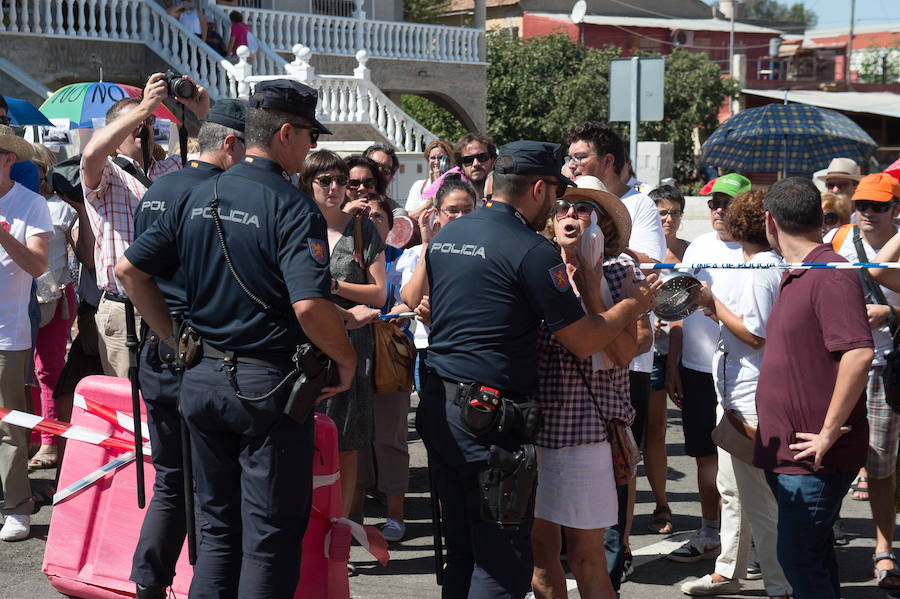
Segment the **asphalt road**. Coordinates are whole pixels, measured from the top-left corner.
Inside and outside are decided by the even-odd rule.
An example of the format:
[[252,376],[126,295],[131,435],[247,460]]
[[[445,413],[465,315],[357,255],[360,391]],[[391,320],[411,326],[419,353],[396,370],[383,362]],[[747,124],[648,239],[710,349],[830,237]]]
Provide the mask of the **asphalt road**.
[[[697,489],[693,460],[683,455],[680,412],[670,406],[667,444],[669,457],[668,488],[669,501],[674,514],[675,534],[669,537],[644,532],[650,522],[654,503],[647,483],[640,470],[637,499],[631,544],[636,559],[633,578],[622,586],[623,599],[642,598],[665,599],[685,596],[678,590],[682,582],[712,572],[714,562],[707,561],[690,564],[674,563],[662,557],[678,545],[678,541],[700,525]],[[440,589],[435,583],[425,451],[414,430],[409,430],[411,456],[411,486],[407,501],[407,540],[391,544],[391,561],[384,568],[358,546],[352,549],[351,562],[356,564],[358,575],[350,579],[351,596],[358,599],[426,599],[440,597]],[[40,569],[52,510],[46,506],[33,518],[32,539],[17,543],[0,543],[0,597],[12,599],[55,599],[61,597],[50,585]],[[870,563],[874,543],[868,503],[850,500],[849,494],[843,504],[842,517],[852,542],[837,549],[844,599],[872,599],[885,597],[886,593],[875,586]],[[368,500],[366,506],[366,524],[383,523],[384,506],[375,500]],[[762,581],[743,581],[743,592],[727,597],[765,597]],[[32,473],[32,478],[53,478],[55,470]],[[579,597],[573,580],[569,597]]]

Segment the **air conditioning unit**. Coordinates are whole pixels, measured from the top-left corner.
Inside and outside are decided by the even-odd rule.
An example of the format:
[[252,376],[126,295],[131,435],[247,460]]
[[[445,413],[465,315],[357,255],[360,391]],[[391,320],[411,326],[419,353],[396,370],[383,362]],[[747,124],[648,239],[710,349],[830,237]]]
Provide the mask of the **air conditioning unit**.
[[694,31],[685,31],[676,29],[672,31],[671,38],[672,43],[676,46],[692,46],[694,42]]

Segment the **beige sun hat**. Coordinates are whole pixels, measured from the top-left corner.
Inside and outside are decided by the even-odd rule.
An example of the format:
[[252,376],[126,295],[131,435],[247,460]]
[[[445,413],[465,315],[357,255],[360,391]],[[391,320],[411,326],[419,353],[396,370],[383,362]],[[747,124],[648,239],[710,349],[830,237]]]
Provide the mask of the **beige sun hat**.
[[844,179],[854,181],[859,181],[862,177],[859,165],[853,160],[849,158],[833,158],[825,172],[817,177],[822,180],[831,179]]
[[[568,187],[562,198],[574,203],[579,200],[592,202],[599,207],[602,212],[598,221],[606,238],[605,254],[609,256],[618,256],[628,245],[632,227],[631,217],[627,209],[621,200],[613,194],[609,192],[600,180],[594,176],[584,175],[574,180],[576,187]],[[613,239],[606,227],[602,226],[604,216],[608,217],[615,229],[616,234]]]
[[23,139],[15,135],[13,129],[6,125],[0,125],[0,151],[12,153],[16,155],[16,162],[22,162],[30,159],[33,151],[31,144],[27,142]]

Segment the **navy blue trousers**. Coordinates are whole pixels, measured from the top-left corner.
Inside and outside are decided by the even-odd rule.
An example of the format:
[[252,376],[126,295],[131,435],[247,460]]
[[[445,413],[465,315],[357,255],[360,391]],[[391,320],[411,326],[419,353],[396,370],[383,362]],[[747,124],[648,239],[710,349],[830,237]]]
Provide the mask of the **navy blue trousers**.
[[[255,402],[239,400],[224,373],[222,360],[205,359],[185,373],[182,388],[182,410],[190,431],[199,527],[198,556],[190,591],[190,598],[291,599],[299,581],[302,541],[311,511],[314,418],[301,425],[282,413],[291,385],[267,400]],[[286,370],[238,362],[236,369],[236,379],[242,394],[248,397],[263,397],[282,380]]]
[[183,546],[186,533],[184,499],[181,433],[181,418],[177,410],[178,382],[176,373],[164,365],[153,367],[146,361],[150,344],[145,344],[140,360],[139,380],[147,411],[147,422],[151,443],[151,457],[156,475],[153,487],[153,495],[147,508],[134,556],[131,580],[144,586],[170,586],[174,576],[176,562]]
[[530,590],[533,564],[530,536],[533,520],[529,518],[513,531],[503,529],[494,523],[482,520],[480,507],[481,497],[476,475],[487,465],[490,444],[495,444],[513,452],[519,445],[508,437],[494,433],[476,437],[463,428],[459,419],[459,407],[446,399],[442,378],[430,371],[424,383],[424,392],[417,409],[416,427],[427,449],[441,509],[446,546],[446,561],[442,597],[446,599],[505,599],[522,598]]

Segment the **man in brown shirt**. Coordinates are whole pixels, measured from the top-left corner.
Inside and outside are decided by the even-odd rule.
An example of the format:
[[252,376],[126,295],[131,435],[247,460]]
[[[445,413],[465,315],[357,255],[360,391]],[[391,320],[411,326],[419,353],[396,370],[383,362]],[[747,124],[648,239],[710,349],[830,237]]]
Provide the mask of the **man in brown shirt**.
[[[754,464],[764,470],[779,507],[778,534],[778,558],[797,598],[840,598],[838,569],[833,548],[833,522],[858,468],[865,463],[868,441],[868,428],[865,411],[865,386],[874,351],[861,285],[856,273],[848,270],[796,270],[786,271],[766,328],[766,350],[761,369],[756,398],[759,417]],[[767,237],[773,248],[788,262],[835,262],[844,260],[827,245],[821,245],[821,198],[811,181],[801,178],[786,178],[773,185],[765,199]]]

